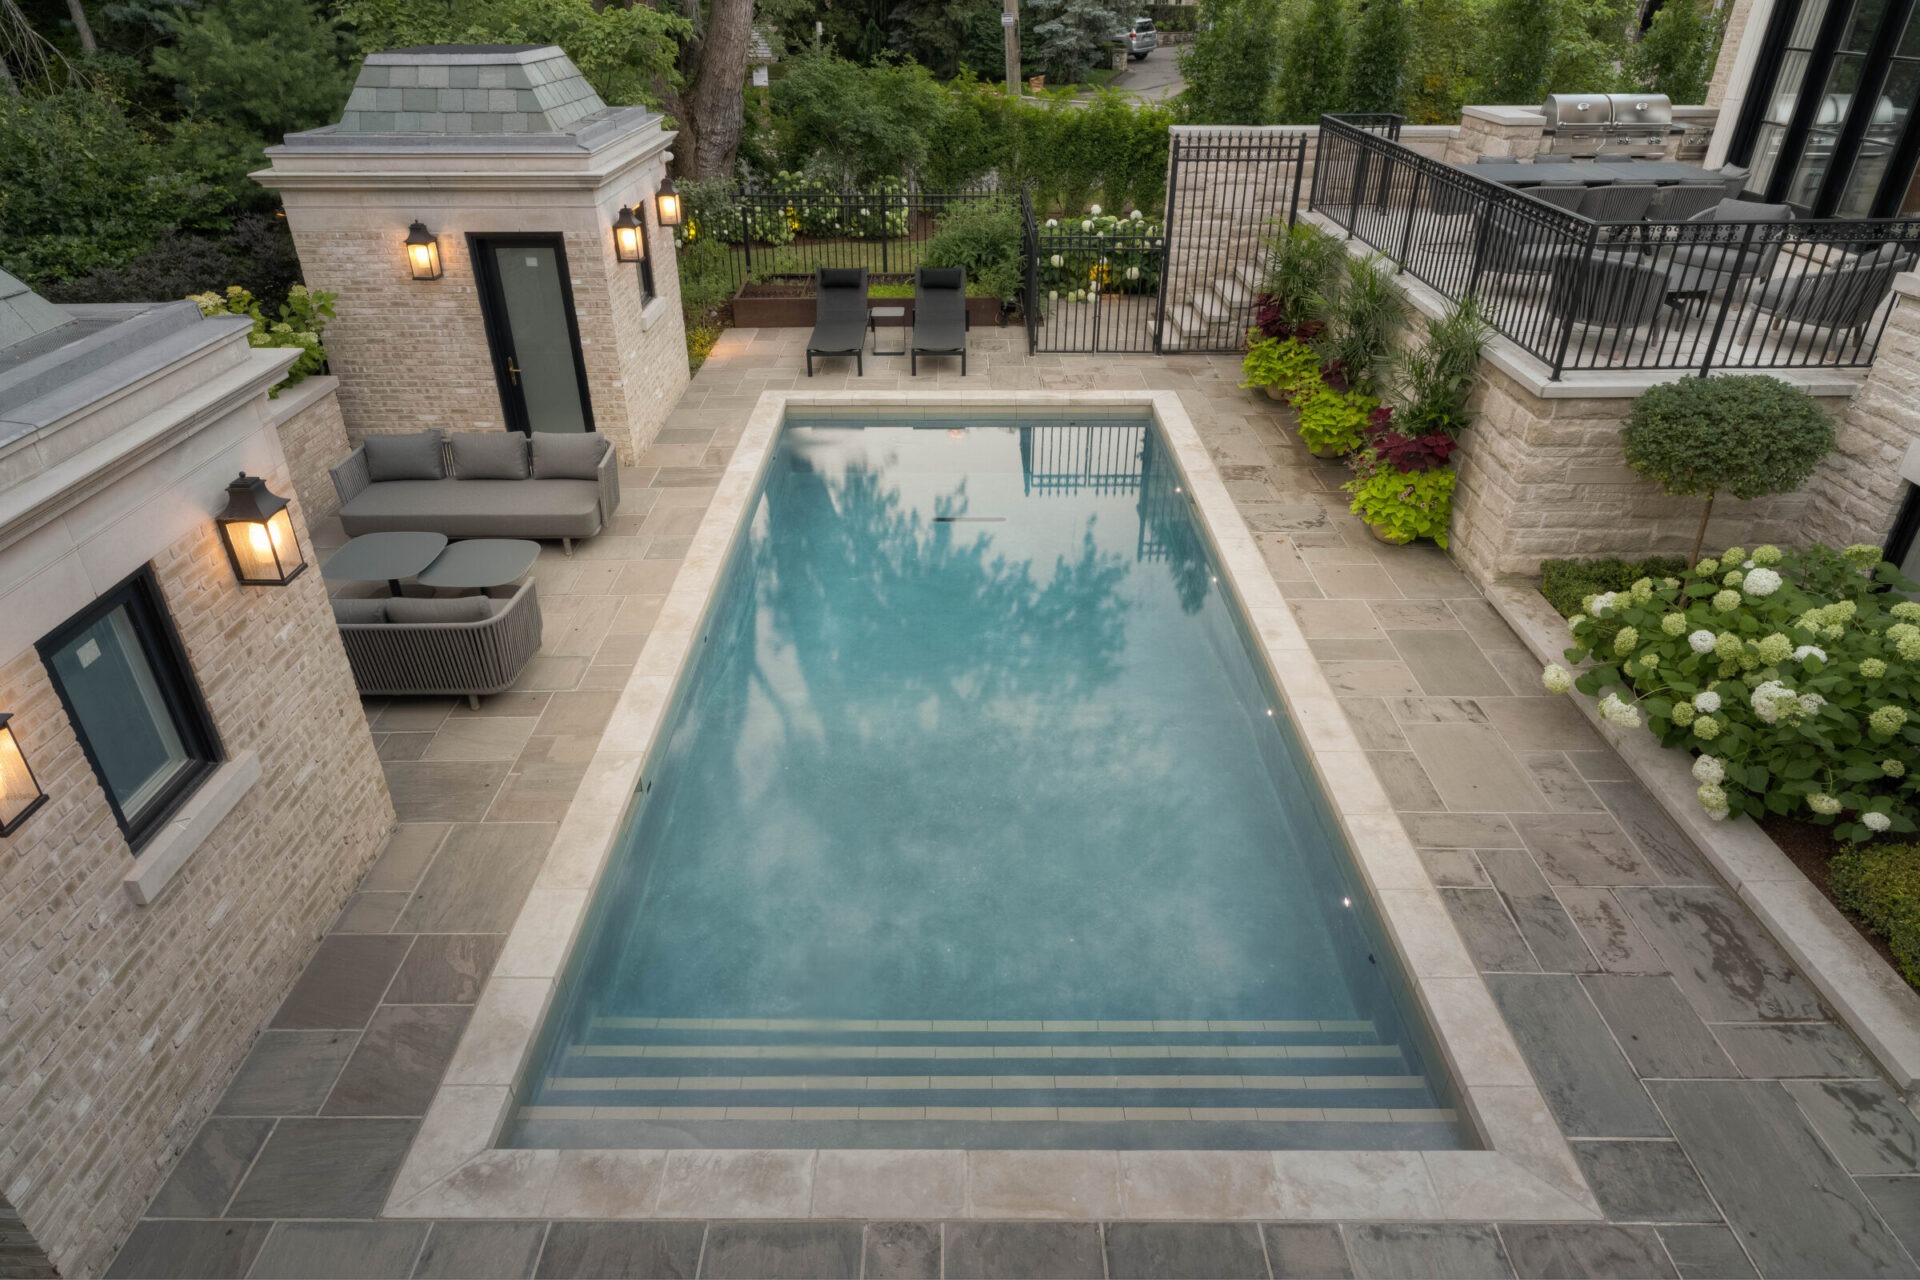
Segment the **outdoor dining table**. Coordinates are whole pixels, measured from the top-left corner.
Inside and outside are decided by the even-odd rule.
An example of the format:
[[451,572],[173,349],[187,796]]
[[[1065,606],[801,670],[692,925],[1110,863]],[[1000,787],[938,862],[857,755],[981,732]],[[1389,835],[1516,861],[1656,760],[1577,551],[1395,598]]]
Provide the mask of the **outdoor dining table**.
[[1650,182],[1660,185],[1724,181],[1724,175],[1695,165],[1675,161],[1595,162],[1586,163],[1564,162],[1528,163],[1515,161],[1454,166],[1467,172],[1505,186],[1524,187],[1546,183],[1565,184],[1606,185],[1621,181]]

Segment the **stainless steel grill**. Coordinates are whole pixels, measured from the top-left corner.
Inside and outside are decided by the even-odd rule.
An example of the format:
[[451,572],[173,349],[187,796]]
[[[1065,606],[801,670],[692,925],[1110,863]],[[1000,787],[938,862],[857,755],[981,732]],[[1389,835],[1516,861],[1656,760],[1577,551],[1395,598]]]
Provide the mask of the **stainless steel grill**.
[[1549,94],[1544,103],[1546,151],[1556,156],[1596,158],[1604,156],[1624,156],[1655,159],[1662,158],[1668,136],[1675,131],[1671,101],[1667,96],[1656,94]]

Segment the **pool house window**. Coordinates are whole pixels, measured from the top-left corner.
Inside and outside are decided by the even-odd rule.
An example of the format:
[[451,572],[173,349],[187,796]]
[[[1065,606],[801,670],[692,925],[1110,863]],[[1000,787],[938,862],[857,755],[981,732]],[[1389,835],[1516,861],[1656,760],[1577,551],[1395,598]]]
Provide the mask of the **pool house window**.
[[1750,166],[1747,189],[1751,196],[1792,204],[1803,213],[1818,217],[1896,217],[1920,210],[1920,201],[1911,190],[1920,151],[1920,125],[1914,108],[1920,103],[1920,22],[1913,21],[1917,0],[1781,0],[1771,14],[1767,36],[1752,76],[1754,85],[1732,139],[1728,160]]
[[150,568],[145,567],[40,642],[39,651],[87,757],[131,846],[138,850],[219,762],[220,751],[213,727]]

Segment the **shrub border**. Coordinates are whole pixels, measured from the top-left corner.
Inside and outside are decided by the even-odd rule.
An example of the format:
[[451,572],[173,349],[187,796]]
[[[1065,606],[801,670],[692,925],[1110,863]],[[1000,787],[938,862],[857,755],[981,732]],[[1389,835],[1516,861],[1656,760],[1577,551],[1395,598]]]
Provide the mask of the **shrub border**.
[[[1920,1087],[1920,997],[1801,872],[1753,820],[1742,815],[1719,823],[1708,818],[1696,799],[1689,752],[1663,746],[1645,728],[1621,729],[1600,719],[1595,699],[1574,695],[1572,701],[1731,888],[1750,907],[1835,1013],[1861,1041],[1897,1087],[1910,1096]],[[1530,581],[1507,580],[1489,585],[1485,597],[1540,662],[1564,662],[1566,623]]]

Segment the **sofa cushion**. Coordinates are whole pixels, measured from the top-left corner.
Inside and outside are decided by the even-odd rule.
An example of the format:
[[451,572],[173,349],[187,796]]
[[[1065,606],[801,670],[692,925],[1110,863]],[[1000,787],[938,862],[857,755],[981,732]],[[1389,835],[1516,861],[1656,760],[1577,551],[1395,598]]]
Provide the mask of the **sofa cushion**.
[[484,620],[493,616],[491,602],[483,595],[443,598],[395,598],[386,602],[388,620],[397,624],[456,623]]
[[398,435],[370,435],[364,441],[370,477],[373,482],[413,480],[437,480],[443,477],[441,434],[437,429]]
[[1733,222],[1773,222],[1792,221],[1794,217],[1791,207],[1785,204],[1772,204],[1727,198],[1715,206],[1692,216],[1688,221]]
[[584,434],[537,432],[532,435],[532,466],[534,479],[594,480],[606,446],[604,438],[597,433]]
[[337,598],[332,601],[332,608],[337,624],[378,624],[388,621],[386,598]]
[[491,479],[496,480],[521,480],[528,476],[528,449],[525,435],[516,431],[495,432],[457,432],[450,435],[454,477],[461,480]]
[[339,509],[343,528],[349,536],[388,531],[439,532],[451,538],[491,537],[530,538],[590,537],[601,529],[599,485],[595,482],[579,480],[516,481],[447,479],[435,481],[399,481],[372,485]]

